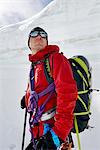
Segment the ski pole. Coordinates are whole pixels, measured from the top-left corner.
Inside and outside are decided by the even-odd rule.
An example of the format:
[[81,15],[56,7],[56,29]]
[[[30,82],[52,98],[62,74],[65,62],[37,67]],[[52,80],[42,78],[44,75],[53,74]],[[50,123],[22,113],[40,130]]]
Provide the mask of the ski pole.
[[22,142],[22,146],[21,150],[24,150],[24,146],[25,138],[26,124],[27,118],[27,109],[25,109],[25,113],[24,124],[23,133]]

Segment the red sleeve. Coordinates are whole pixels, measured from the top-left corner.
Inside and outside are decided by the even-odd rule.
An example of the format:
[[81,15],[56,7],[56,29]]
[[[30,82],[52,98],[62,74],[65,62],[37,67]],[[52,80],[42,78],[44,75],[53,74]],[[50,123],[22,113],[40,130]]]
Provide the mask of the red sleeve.
[[55,123],[53,129],[56,134],[62,139],[65,141],[69,133],[73,126],[73,113],[75,106],[77,98],[77,90],[76,83],[73,77],[71,68],[69,62],[66,57],[59,53],[55,53],[53,57],[53,76],[56,90],[57,96],[57,106],[55,118]]

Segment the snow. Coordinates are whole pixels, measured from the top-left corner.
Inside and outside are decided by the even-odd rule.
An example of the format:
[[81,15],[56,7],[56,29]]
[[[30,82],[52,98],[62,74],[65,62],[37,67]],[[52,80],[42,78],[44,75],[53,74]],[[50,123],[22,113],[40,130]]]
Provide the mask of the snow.
[[[71,56],[80,54],[87,57],[92,67],[92,74],[93,78],[92,83],[93,88],[100,89],[100,82],[99,78],[100,74],[100,10],[100,4],[99,0],[83,0],[85,1],[79,0],[54,0],[38,14],[24,21],[11,25],[0,28],[0,92],[0,137],[0,150],[17,150],[21,149],[22,134],[23,130],[24,116],[24,110],[20,110],[20,99],[25,93],[28,78],[29,68],[30,64],[28,60],[28,55],[30,51],[27,46],[28,35],[31,29],[36,26],[40,26],[44,28],[48,32],[49,36],[49,44],[57,44],[67,57],[71,57]],[[98,117],[100,114],[100,93],[95,92],[92,94],[92,98],[91,111],[92,113],[90,121],[90,125],[95,128],[87,130],[80,134],[80,138],[82,147],[82,150],[100,150],[100,141],[99,143],[100,136],[99,132],[100,122],[100,117]],[[30,140],[30,136],[28,130],[28,120],[27,123],[27,128],[25,144],[26,146]],[[75,143],[75,150],[78,150],[77,145],[76,136],[74,133],[73,135]]]

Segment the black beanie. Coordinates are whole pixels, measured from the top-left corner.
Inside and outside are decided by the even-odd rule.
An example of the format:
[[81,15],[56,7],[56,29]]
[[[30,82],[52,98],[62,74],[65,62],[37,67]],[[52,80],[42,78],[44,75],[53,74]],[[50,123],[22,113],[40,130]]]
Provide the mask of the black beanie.
[[28,45],[29,49],[30,47],[29,46],[30,34],[35,31],[41,31],[46,32],[47,36],[46,38],[47,42],[48,45],[48,36],[47,32],[43,29],[39,27],[34,27],[36,28],[33,28],[29,34]]

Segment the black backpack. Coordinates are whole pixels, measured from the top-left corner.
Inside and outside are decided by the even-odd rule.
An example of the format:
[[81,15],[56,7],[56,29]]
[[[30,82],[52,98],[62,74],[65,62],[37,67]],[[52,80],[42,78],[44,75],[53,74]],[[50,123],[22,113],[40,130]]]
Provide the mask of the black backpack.
[[[78,99],[76,103],[76,106],[74,111],[74,115],[76,118],[78,129],[79,134],[80,132],[84,131],[84,129],[88,128],[88,122],[90,118],[91,117],[89,117],[91,113],[90,113],[91,95],[90,96],[91,90],[91,68],[87,59],[83,56],[78,55],[68,59],[70,63],[72,70],[74,78],[77,84],[78,92]],[[45,60],[44,66],[45,76],[46,74],[46,79],[47,79],[49,83],[51,83],[53,79],[52,78],[50,72],[50,67],[49,60],[48,56]],[[74,123],[74,129],[73,127],[72,132],[76,133],[75,121]]]
[[[72,70],[75,81],[76,80],[78,91],[78,97],[74,111],[74,126],[72,130],[70,131],[77,134],[78,144],[78,149],[80,150],[81,148],[80,144],[79,133],[82,132],[89,127],[88,124],[90,117],[90,112],[91,96],[91,68],[88,61],[84,56],[79,55],[68,59],[70,63]],[[49,83],[53,82],[53,80],[50,71],[49,57],[46,57],[45,61],[44,62],[44,70],[46,78]]]
[[[91,95],[90,96],[91,90],[91,68],[88,61],[84,56],[79,56],[79,55],[68,59],[70,63],[72,70],[74,78],[77,84],[78,92],[78,99],[76,103],[76,106],[74,112],[74,116],[76,117],[76,121],[74,121],[74,129],[73,127],[72,132],[76,132],[75,122],[77,121],[78,131],[79,133],[83,131],[84,131],[84,129],[88,128],[88,122],[90,118],[91,117],[89,117],[91,113],[90,113]],[[49,83],[51,83],[53,79],[52,78],[50,72],[50,67],[49,60],[48,56],[45,60],[44,66],[45,76],[46,74],[46,79],[47,79]]]
[[[84,131],[84,129],[88,128],[88,122],[90,118],[90,113],[91,115],[90,111],[91,97],[90,92],[91,94],[91,68],[87,59],[83,56],[75,56],[71,58],[70,57],[69,62],[70,62],[73,73],[74,79],[76,80],[78,91],[78,99],[76,103],[76,106],[74,112],[75,119],[74,120],[74,129],[73,127],[72,132],[76,133],[77,132],[81,133],[80,132]],[[77,130],[79,131],[76,131]]]

